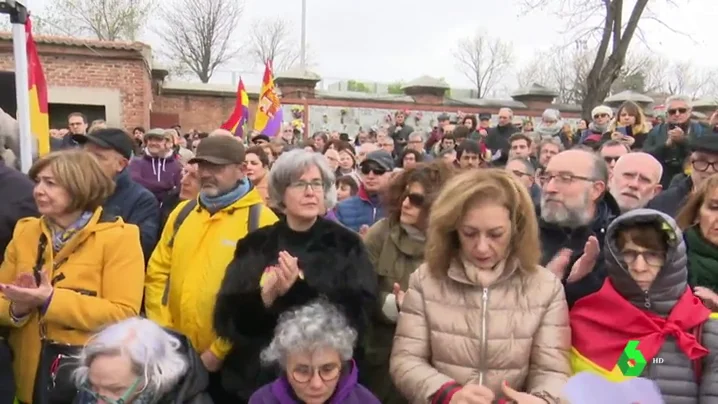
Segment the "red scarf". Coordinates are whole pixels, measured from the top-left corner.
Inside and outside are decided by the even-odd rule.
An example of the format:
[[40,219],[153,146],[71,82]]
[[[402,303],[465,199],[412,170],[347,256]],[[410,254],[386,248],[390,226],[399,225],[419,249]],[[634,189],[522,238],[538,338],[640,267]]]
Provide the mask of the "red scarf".
[[709,352],[706,348],[699,344],[691,330],[708,320],[710,312],[688,287],[665,319],[653,313],[641,310],[620,295],[615,289],[609,278],[600,290],[577,301],[570,313],[573,347],[589,360],[609,371],[613,369],[629,340],[639,340],[638,348],[649,363],[659,352],[667,335],[671,335],[676,339],[677,345],[692,361],[706,356]]

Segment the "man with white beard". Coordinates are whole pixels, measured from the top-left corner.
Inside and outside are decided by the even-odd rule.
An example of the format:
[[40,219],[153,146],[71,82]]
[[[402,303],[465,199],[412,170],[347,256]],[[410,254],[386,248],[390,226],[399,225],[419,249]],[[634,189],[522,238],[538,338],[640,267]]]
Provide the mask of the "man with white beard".
[[600,254],[608,225],[620,212],[618,205],[612,196],[607,192],[608,169],[601,157],[591,151],[574,149],[562,152],[553,157],[539,177],[543,192],[541,197],[539,226],[542,249],[542,264],[555,273],[564,282],[567,301],[570,306],[578,299],[600,289],[606,276]]
[[622,213],[645,207],[652,198],[661,192],[662,188],[660,181],[663,172],[663,168],[660,162],[651,155],[643,152],[635,152],[621,156],[616,162],[609,183],[609,191],[618,204]]

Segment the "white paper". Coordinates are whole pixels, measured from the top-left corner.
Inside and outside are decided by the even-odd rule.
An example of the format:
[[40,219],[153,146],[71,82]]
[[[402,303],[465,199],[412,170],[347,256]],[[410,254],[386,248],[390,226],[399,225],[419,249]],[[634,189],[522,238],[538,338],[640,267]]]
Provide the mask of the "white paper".
[[570,378],[563,391],[563,397],[571,404],[664,404],[659,388],[653,381],[643,378],[633,378],[619,383],[609,381],[596,374],[588,372],[582,372]]

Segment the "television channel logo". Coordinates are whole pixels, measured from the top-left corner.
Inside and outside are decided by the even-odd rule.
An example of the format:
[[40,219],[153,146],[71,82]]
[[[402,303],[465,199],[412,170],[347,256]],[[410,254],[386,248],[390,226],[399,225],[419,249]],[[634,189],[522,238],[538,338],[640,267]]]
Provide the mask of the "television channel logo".
[[617,363],[618,366],[624,376],[631,377],[636,377],[641,375],[647,364],[647,362],[643,354],[638,350],[639,340],[629,340]]

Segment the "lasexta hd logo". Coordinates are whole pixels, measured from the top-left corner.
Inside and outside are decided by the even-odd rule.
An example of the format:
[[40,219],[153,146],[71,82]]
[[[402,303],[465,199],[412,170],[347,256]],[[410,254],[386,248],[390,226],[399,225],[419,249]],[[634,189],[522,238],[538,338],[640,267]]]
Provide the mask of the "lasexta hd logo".
[[617,363],[618,366],[624,376],[633,377],[640,376],[647,364],[647,362],[643,354],[638,350],[639,340],[630,340],[627,344]]

